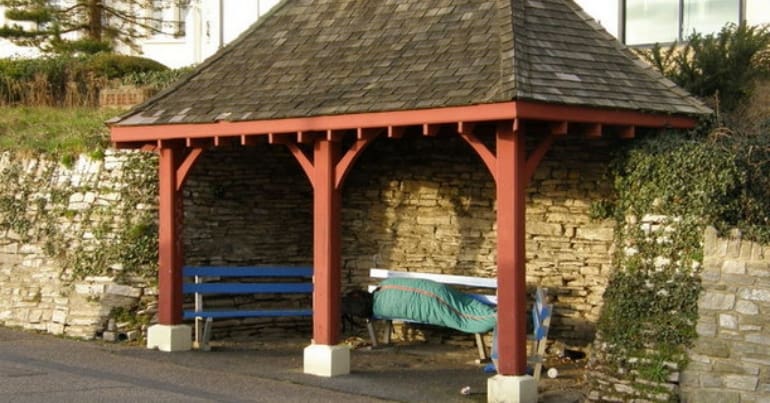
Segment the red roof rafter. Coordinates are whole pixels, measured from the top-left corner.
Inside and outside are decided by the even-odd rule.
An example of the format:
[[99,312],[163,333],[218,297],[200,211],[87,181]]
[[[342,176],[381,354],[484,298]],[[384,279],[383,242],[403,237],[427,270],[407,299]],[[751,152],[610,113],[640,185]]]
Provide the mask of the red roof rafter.
[[240,137],[240,144],[250,144],[249,136],[268,136],[271,143],[293,142],[292,136],[296,136],[296,141],[305,142],[316,136],[323,135],[339,138],[340,131],[384,129],[389,137],[398,138],[408,126],[421,126],[425,135],[435,135],[440,125],[511,120],[532,120],[552,122],[552,130],[559,134],[564,133],[568,126],[572,124],[591,128],[590,133],[597,136],[597,127],[608,125],[626,127],[622,133],[627,138],[633,131],[628,127],[689,128],[694,126],[696,118],[684,116],[655,114],[618,110],[606,110],[563,105],[553,105],[523,101],[418,110],[368,113],[235,122],[225,121],[197,124],[169,124],[128,126],[124,125],[111,127],[112,139],[116,146],[138,148],[146,144],[160,140],[182,140],[189,146],[200,145],[199,139],[208,139],[217,145],[227,137]]

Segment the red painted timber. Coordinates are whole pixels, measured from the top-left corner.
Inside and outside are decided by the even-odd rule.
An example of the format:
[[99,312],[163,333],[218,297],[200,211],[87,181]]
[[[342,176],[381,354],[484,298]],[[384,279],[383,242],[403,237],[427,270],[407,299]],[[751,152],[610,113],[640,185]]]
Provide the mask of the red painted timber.
[[511,122],[499,124],[497,130],[497,173],[496,177],[497,201],[497,259],[498,299],[498,341],[499,363],[498,372],[503,375],[524,375],[526,370],[526,305],[525,260],[525,204],[524,187],[526,178],[524,133],[514,131]]
[[341,199],[340,192],[336,187],[336,167],[340,153],[341,143],[318,139],[314,144],[314,251],[313,330],[313,339],[316,344],[327,345],[337,345],[340,338],[341,254],[340,234],[341,230]]
[[224,121],[211,123],[189,124],[129,125],[111,127],[111,140],[118,145],[130,146],[136,142],[141,143],[149,140],[166,139],[206,138],[216,136],[265,135],[272,133],[324,132],[330,130],[349,130],[359,128],[376,128],[393,127],[396,135],[399,127],[429,124],[444,124],[460,122],[484,122],[516,119],[527,120],[564,121],[582,123],[597,123],[607,125],[626,125],[652,127],[691,128],[697,123],[695,118],[685,116],[657,114],[622,110],[609,110],[584,107],[548,104],[521,101],[431,109],[340,115],[231,122]]
[[179,241],[178,210],[180,202],[181,192],[178,192],[176,183],[179,151],[171,148],[160,148],[159,153],[159,270],[158,276],[159,300],[158,312],[159,323],[163,325],[174,325],[182,323],[182,306],[183,302],[182,287],[181,254],[178,247]]

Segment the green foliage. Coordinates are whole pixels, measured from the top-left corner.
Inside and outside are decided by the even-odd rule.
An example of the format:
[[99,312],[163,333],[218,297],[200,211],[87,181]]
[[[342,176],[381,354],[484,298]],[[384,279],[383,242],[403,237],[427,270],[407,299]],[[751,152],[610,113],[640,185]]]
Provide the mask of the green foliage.
[[162,64],[151,59],[140,57],[123,55],[111,53],[99,53],[84,60],[84,64],[85,69],[97,75],[103,76],[109,79],[120,78],[130,74],[138,74],[164,71],[169,69]]
[[100,53],[92,55],[76,57],[68,56],[45,57],[34,59],[0,59],[0,104],[38,106],[97,106],[99,90],[108,86],[111,81],[120,79],[125,76],[150,75],[156,74],[162,77],[164,73],[170,79],[182,73],[175,70],[171,70],[159,63],[146,58],[106,53]]
[[[0,0],[0,5],[6,7],[6,19],[13,23],[0,28],[0,37],[6,38],[22,46],[35,46],[47,53],[70,54],[90,54],[111,50],[118,44],[126,45],[138,51],[135,40],[161,33],[160,21],[144,14],[148,3],[144,0],[114,0],[108,1],[74,0],[63,5],[47,0]],[[176,21],[176,25],[180,27],[180,21]],[[180,0],[177,5],[184,6]]]
[[767,215],[770,210],[770,188],[767,177],[770,172],[770,150],[759,146],[768,136],[740,136],[721,128],[713,130],[708,137],[698,133],[665,132],[631,143],[619,153],[611,168],[617,197],[612,206],[604,201],[591,208],[600,216],[612,212],[616,220],[616,269],[611,277],[604,295],[604,305],[597,327],[607,346],[606,353],[611,366],[626,374],[638,391],[650,389],[650,382],[664,382],[670,370],[669,365],[684,368],[687,358],[686,349],[696,337],[695,325],[698,318],[698,299],[701,289],[699,273],[703,258],[702,243],[705,226],[712,225],[725,229],[737,226],[744,231],[758,236],[760,241],[769,241]]
[[694,95],[704,98],[718,98],[718,108],[726,112],[734,111],[750,96],[757,79],[770,77],[770,31],[767,26],[752,26],[731,24],[724,27],[719,33],[704,35],[695,32],[687,38],[687,42],[681,47],[675,44],[665,49],[656,44],[652,49],[641,51],[641,55],[667,77]]
[[[97,190],[82,186],[63,184],[59,187],[51,184],[60,182],[54,176],[58,164],[47,162],[39,163],[34,174],[25,172],[24,160],[8,152],[6,167],[0,174],[0,180],[5,185],[0,191],[0,230],[11,230],[24,242],[41,244],[46,255],[61,262],[63,268],[74,278],[82,278],[92,275],[112,275],[119,279],[125,276],[143,276],[153,281],[157,270],[157,229],[153,212],[147,206],[152,206],[157,196],[156,161],[153,156],[141,153],[128,154],[119,182],[124,185],[117,189],[119,202],[114,204],[86,203],[79,207],[71,208],[70,201],[73,196],[79,195],[81,199]],[[67,226],[60,222],[61,218],[68,219]]]
[[121,79],[122,84],[127,85],[153,87],[151,88],[162,89],[167,87],[184,76],[192,72],[194,68],[193,66],[176,69],[153,71],[132,72],[122,76]]

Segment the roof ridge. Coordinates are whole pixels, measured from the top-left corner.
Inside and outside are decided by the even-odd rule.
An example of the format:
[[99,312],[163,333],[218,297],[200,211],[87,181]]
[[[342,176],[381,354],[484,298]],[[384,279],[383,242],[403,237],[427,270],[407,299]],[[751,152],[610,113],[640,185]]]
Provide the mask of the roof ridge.
[[524,97],[532,92],[531,85],[531,72],[532,66],[528,49],[527,42],[529,39],[526,29],[526,25],[527,9],[526,0],[510,0],[510,7],[512,15],[512,32],[514,49],[513,62],[513,71],[515,74],[516,86],[512,99],[518,99]]

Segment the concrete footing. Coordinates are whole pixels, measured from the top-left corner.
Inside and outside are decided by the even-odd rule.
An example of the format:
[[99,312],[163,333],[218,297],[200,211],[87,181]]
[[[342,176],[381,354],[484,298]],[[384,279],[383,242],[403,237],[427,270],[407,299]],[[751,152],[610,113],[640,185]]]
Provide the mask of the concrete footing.
[[167,352],[184,351],[189,351],[192,347],[192,330],[190,326],[186,325],[164,325],[156,324],[148,328],[147,335],[147,348],[152,349],[156,348],[161,351]]
[[312,344],[304,349],[304,373],[318,376],[331,377],[342,375],[346,375],[350,373],[350,348],[346,345],[337,345],[333,346],[327,345]]
[[538,399],[537,381],[533,377],[528,375],[522,376],[506,376],[497,374],[493,377],[488,379],[487,392],[487,401],[497,403],[537,403]]

